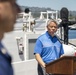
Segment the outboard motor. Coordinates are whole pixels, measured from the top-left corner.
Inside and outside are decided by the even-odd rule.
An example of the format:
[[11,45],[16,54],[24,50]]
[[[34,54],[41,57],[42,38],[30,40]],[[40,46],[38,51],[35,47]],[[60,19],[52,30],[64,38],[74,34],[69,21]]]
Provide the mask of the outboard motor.
[[60,13],[60,17],[62,21],[61,24],[64,28],[64,44],[68,44],[68,23],[67,25],[68,19],[68,12],[69,14],[67,7],[66,9],[65,7],[61,9]]
[[[74,56],[75,55],[75,51],[74,47],[76,47],[76,46],[75,46],[72,44],[68,42],[68,33],[69,27],[68,26],[75,24],[76,24],[76,21],[70,21],[68,20],[69,12],[67,8],[63,7],[60,11],[60,17],[62,21],[61,22],[59,26],[64,28],[64,42],[63,47],[64,51],[64,55],[68,55],[72,56],[70,55]],[[70,44],[72,45],[67,45]],[[61,38],[61,40],[62,40],[62,39]]]
[[64,29],[64,44],[68,44],[68,31],[69,27],[67,27],[76,23],[76,21],[70,21],[68,20],[68,16],[69,12],[67,8],[63,7],[60,11],[60,17],[62,21],[60,24],[60,27],[61,25]]

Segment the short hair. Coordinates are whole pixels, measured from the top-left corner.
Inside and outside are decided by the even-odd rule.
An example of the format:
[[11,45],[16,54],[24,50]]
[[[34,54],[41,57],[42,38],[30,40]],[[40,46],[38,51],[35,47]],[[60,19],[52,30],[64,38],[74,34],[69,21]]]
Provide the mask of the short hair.
[[0,0],[0,2],[4,2],[8,1],[11,2],[15,2],[17,0]]
[[19,14],[21,12],[21,8],[20,7],[16,2],[16,0],[0,0],[0,2],[7,2],[14,3],[16,8]]
[[56,21],[57,20],[51,19],[47,21],[47,26],[52,22],[53,22],[57,25],[58,25]]

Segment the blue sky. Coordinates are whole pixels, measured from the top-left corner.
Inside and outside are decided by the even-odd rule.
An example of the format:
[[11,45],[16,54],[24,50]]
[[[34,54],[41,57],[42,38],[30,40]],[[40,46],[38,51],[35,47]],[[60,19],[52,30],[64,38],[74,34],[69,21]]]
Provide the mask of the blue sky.
[[63,7],[67,7],[69,11],[70,10],[75,10],[76,12],[76,0],[17,0],[17,3],[22,6],[26,6],[35,7],[45,7],[45,8],[49,7],[56,10],[59,10]]

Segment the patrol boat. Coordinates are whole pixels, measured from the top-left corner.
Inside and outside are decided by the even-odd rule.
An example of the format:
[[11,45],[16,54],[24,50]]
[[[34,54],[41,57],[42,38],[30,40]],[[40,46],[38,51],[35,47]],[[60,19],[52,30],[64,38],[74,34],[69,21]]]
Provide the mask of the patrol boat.
[[[49,18],[48,18],[49,16],[49,14],[52,19],[56,19],[59,24],[60,20],[58,17],[58,12],[56,11],[48,11],[46,12],[41,12],[40,18],[38,19],[33,18],[31,14],[31,12],[27,13],[21,12],[23,13],[19,13],[19,17],[21,17],[17,19],[17,22],[14,28],[14,31],[9,33],[5,34],[5,38],[3,40],[3,44],[4,42],[5,46],[8,50],[8,51],[11,55],[13,59],[12,63],[14,70],[14,75],[38,75],[37,72],[37,62],[34,58],[33,52],[35,43],[37,38],[46,31],[46,24]],[[74,46],[70,45],[69,46],[67,45],[63,45],[65,52],[64,50],[66,56],[67,55],[73,55],[75,54],[75,50],[76,48]],[[61,36],[60,29],[58,29],[57,34],[60,38]],[[47,16],[46,19],[43,15],[45,14]]]

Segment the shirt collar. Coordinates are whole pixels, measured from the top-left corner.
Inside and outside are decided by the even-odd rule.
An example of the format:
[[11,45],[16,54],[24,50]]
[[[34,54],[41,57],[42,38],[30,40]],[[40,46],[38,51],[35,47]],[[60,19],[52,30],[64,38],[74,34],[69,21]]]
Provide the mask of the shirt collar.
[[47,30],[46,34],[49,38],[53,38],[57,36],[55,35],[52,37],[48,32]]
[[0,40],[0,49],[4,47],[3,46]]

